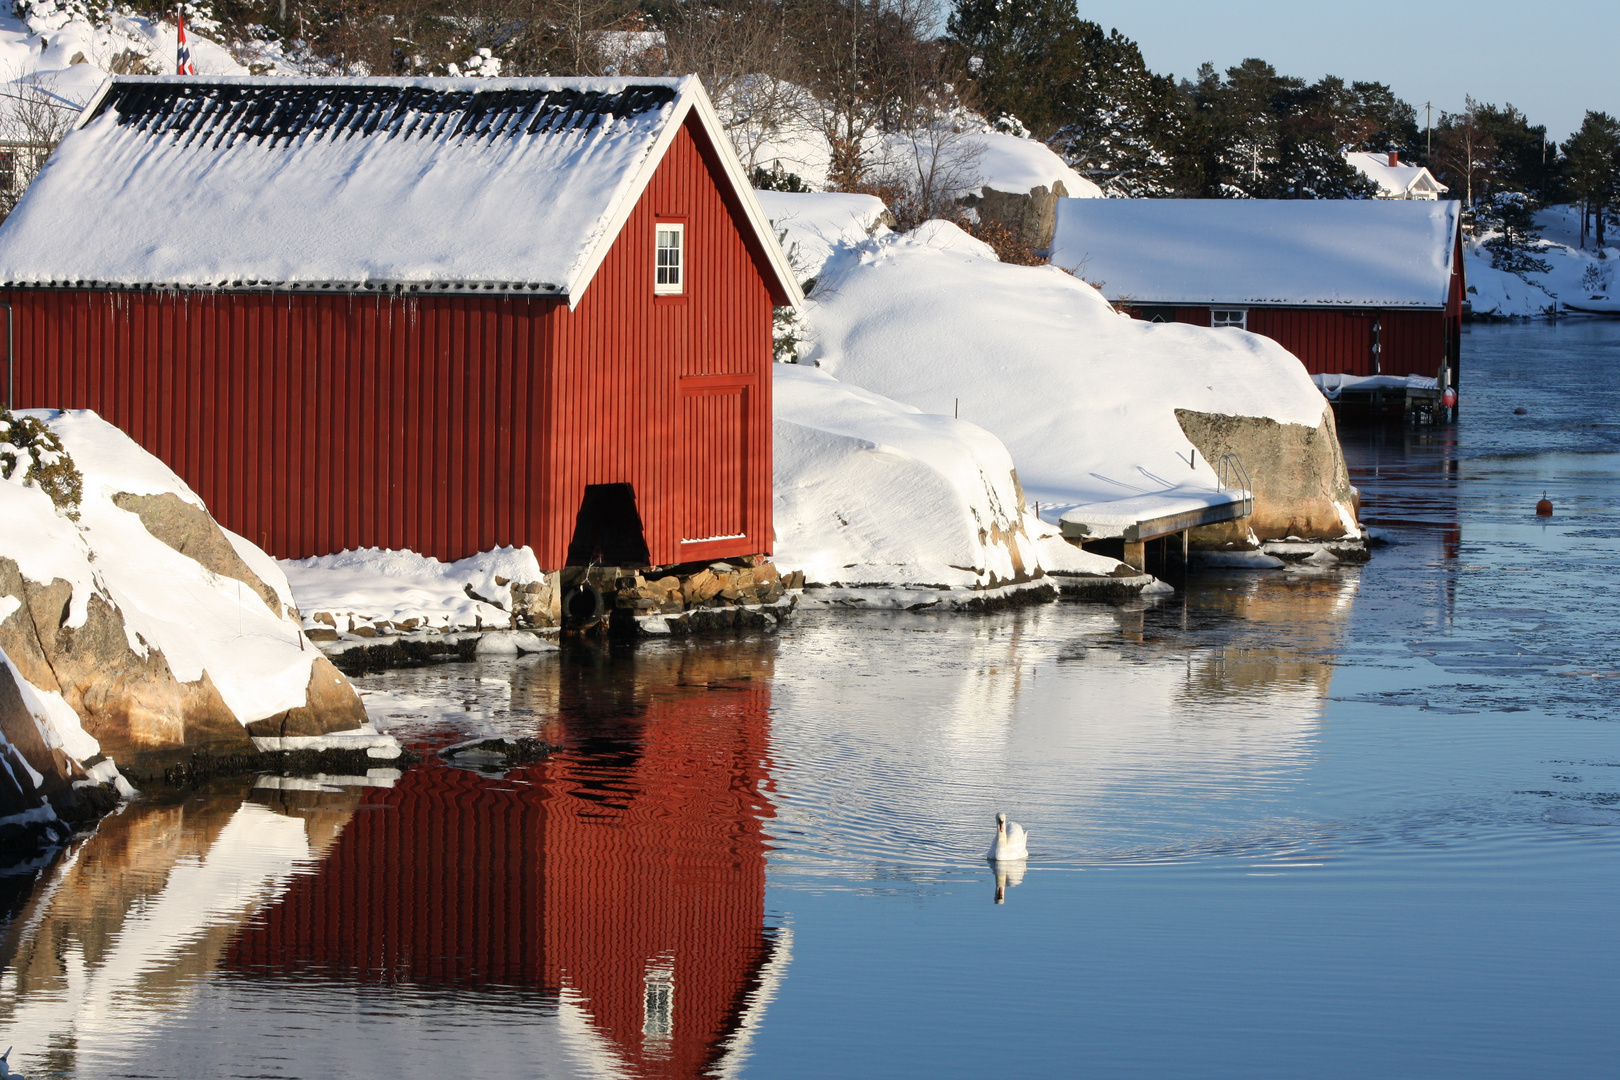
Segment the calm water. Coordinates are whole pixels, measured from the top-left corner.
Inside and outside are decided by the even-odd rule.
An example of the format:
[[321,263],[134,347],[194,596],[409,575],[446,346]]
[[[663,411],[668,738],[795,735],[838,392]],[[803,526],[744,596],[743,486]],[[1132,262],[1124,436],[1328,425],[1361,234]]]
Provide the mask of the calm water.
[[[1620,388],[1620,323],[1474,330],[1465,344],[1464,418],[1454,429],[1344,433],[1367,516],[1393,540],[1368,567],[1198,577],[1176,598],[1149,607],[1054,606],[996,617],[809,616],[770,639],[398,672],[365,680],[377,718],[420,751],[487,734],[538,734],[566,748],[547,762],[491,776],[438,765],[292,788],[228,784],[177,803],[135,802],[35,881],[11,880],[0,943],[0,1043],[30,1076],[316,1077],[1551,1076],[1608,1075],[1620,1049],[1612,999],[1620,969],[1620,692]],[[1028,871],[998,880],[982,858],[998,808],[1032,829]],[[1531,512],[1544,490],[1558,507],[1550,522]]]

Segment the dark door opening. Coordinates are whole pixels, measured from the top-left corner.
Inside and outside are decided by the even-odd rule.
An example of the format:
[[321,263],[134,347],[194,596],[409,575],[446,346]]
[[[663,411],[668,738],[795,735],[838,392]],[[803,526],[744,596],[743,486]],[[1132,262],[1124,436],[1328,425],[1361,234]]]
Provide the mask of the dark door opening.
[[587,485],[576,518],[576,525],[567,554],[567,565],[646,566],[649,562],[649,552],[632,485],[627,483]]

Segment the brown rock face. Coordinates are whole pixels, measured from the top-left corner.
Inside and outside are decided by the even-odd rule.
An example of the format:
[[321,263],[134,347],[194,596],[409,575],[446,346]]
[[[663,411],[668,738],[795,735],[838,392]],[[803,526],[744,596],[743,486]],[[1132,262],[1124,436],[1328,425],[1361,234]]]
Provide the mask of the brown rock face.
[[283,737],[314,736],[358,727],[366,722],[367,716],[359,697],[351,683],[322,655],[314,660],[307,689],[305,706],[253,722],[247,726],[248,733],[255,737]]
[[283,613],[281,602],[274,589],[260,579],[241,558],[220,527],[205,510],[182,500],[173,493],[140,496],[120,492],[111,499],[120,508],[137,514],[146,528],[154,537],[218,575],[243,582],[261,596],[272,611],[279,615]]
[[102,752],[126,764],[148,753],[181,747],[219,751],[250,750],[248,736],[205,675],[196,683],[177,681],[161,651],[151,647],[143,657],[131,649],[119,611],[99,595],[90,596],[85,623],[77,628],[67,626],[72,589],[61,579],[42,586],[23,577],[12,560],[0,558],[0,594],[20,597],[24,604],[0,625],[0,646],[26,680],[41,689],[58,692],[79,716],[84,729],[100,742]]
[[1039,185],[1026,194],[1008,193],[985,187],[977,194],[966,197],[962,202],[977,211],[981,222],[997,225],[1007,230],[1018,243],[1032,251],[1045,252],[1051,247],[1055,229],[1055,214],[1058,200],[1068,195],[1063,182],[1057,181],[1051,190]]
[[[148,645],[144,655],[131,647],[122,615],[104,595],[92,594],[82,626],[69,626],[73,586],[60,579],[44,585],[24,578],[14,560],[0,558],[0,595],[19,598],[23,604],[0,624],[0,646],[23,678],[40,689],[57,692],[78,715],[84,728],[127,774],[139,776],[199,750],[215,753],[252,752],[248,731],[224,701],[206,672],[196,682],[180,682],[159,649]],[[281,617],[288,615],[274,589],[254,574],[207,512],[171,494],[147,496],[114,495],[114,504],[138,515],[153,536],[213,573],[241,582]],[[323,657],[315,657],[304,705],[254,724],[267,734],[314,735],[359,727],[367,718],[354,687]],[[39,770],[61,779],[69,778],[64,759]]]
[[1331,410],[1324,405],[1323,419],[1316,428],[1280,423],[1267,418],[1240,417],[1176,409],[1177,420],[1190,442],[1213,465],[1226,453],[1236,453],[1249,473],[1255,495],[1253,516],[1246,520],[1193,530],[1192,542],[1205,547],[1245,541],[1250,527],[1260,540],[1297,536],[1306,539],[1337,539],[1347,531],[1338,508],[1340,504],[1354,513],[1359,501],[1348,475]]

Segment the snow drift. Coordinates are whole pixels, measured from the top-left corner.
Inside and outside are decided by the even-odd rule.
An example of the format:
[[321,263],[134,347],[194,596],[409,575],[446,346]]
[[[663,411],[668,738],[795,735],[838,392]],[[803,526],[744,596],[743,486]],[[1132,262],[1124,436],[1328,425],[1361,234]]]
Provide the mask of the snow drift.
[[865,600],[909,606],[957,606],[974,601],[971,592],[1036,583],[1050,572],[1110,575],[1122,564],[1072,547],[1027,512],[1012,458],[998,438],[978,426],[946,415],[928,414],[800,365],[775,365],[775,562],[784,572],[803,571],[808,584],[870,590],[895,588],[943,590],[939,597],[865,595]]
[[367,548],[280,562],[304,618],[306,632],[327,631],[333,638],[342,633],[429,630],[484,630],[509,627],[513,624],[514,587],[546,580],[531,547],[500,548],[448,563],[410,551]]
[[960,415],[1000,437],[1016,462],[1026,497],[1040,502],[1042,516],[1051,521],[1073,505],[1157,493],[1184,486],[1215,488],[1217,474],[1183,429],[1176,411],[1260,418],[1317,430],[1325,421],[1326,403],[1299,361],[1274,341],[1244,331],[1140,322],[1117,313],[1094,287],[1059,268],[1002,265],[988,247],[947,222],[931,222],[907,235],[879,235],[839,252],[829,261],[805,317],[812,341],[800,354],[837,377],[931,412]]

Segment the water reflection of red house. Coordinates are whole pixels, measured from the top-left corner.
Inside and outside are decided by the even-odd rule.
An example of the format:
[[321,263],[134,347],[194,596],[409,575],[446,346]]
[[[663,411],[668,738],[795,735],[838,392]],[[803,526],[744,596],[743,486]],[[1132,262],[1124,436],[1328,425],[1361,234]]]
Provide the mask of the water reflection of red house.
[[540,1005],[564,995],[583,1006],[594,1029],[632,1076],[693,1077],[711,1070],[740,1026],[776,942],[764,924],[766,780],[768,685],[764,679],[693,683],[689,672],[674,680],[653,679],[614,707],[562,691],[561,734],[569,749],[499,780],[431,763],[410,770],[396,788],[372,792],[315,874],[296,881],[281,902],[242,931],[227,962],[239,970],[272,977],[319,969],[322,975],[475,992],[479,989],[536,992]]

